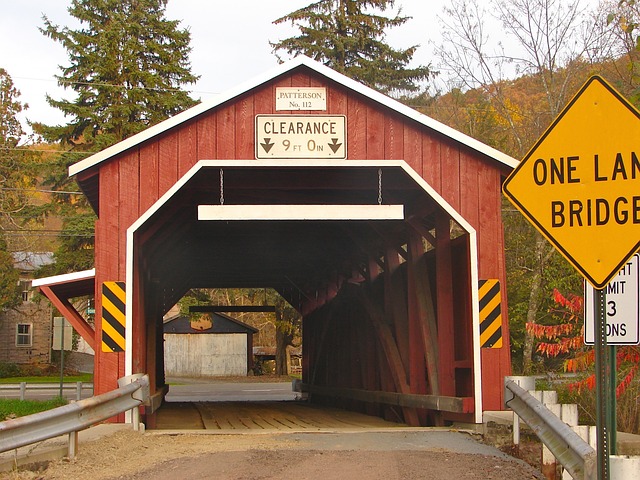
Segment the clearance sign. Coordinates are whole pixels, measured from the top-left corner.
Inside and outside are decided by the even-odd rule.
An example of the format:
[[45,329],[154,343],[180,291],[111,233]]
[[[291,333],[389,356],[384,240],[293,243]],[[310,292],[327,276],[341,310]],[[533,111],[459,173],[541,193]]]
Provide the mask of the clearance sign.
[[594,76],[586,83],[504,183],[503,191],[508,198],[527,218],[585,277],[596,289],[602,289],[621,269],[640,246],[640,113],[600,77]]
[[322,159],[346,159],[346,117],[342,115],[331,116],[319,115],[257,115],[255,123],[255,153],[257,159],[305,159],[309,158]]

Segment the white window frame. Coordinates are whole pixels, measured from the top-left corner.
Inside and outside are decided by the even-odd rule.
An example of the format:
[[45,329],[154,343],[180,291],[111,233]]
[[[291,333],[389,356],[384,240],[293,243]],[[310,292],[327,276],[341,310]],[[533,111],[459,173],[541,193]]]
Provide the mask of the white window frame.
[[[16,347],[25,347],[27,348],[32,347],[33,341],[33,323],[17,323],[16,326]],[[27,326],[27,333],[20,332],[20,326]],[[28,338],[28,343],[20,343],[19,338]]]
[[23,303],[31,302],[33,297],[33,292],[31,282],[31,280],[20,279],[19,281],[20,291]]

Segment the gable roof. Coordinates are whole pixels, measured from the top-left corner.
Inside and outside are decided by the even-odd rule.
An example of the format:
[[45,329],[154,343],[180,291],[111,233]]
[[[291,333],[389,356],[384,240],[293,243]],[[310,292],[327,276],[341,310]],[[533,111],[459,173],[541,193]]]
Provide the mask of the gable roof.
[[179,316],[163,323],[163,333],[190,334],[205,334],[228,333],[256,333],[260,330],[239,320],[222,313],[216,312],[212,314],[212,326],[207,329],[199,330],[191,328],[191,321],[189,317],[185,316]]
[[212,99],[197,105],[89,157],[74,164],[69,167],[69,175],[73,176],[91,168],[110,158],[119,154],[177,126],[277,77],[293,70],[301,66],[305,66],[343,86],[350,89],[415,121],[503,164],[511,168],[515,168],[519,162],[510,156],[423,114],[326,66],[307,57],[301,55],[247,82],[241,84]]

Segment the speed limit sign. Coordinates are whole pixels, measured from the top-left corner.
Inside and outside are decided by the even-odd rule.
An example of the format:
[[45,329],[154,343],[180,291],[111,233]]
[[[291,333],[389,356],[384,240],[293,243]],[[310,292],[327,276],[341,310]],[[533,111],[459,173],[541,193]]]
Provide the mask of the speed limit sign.
[[[617,275],[605,286],[606,298],[606,322],[607,344],[612,345],[635,345],[640,343],[639,331],[640,319],[640,308],[639,304],[640,294],[640,254],[636,253],[622,268]],[[593,300],[593,287],[585,281],[584,312],[584,343],[591,346],[595,343],[594,334],[595,318]]]

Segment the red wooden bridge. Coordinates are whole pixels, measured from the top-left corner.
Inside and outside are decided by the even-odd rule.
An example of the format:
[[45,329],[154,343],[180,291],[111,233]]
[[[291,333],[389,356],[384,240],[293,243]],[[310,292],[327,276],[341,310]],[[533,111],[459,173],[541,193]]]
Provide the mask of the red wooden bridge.
[[[509,332],[506,311],[504,246],[501,217],[501,183],[516,164],[515,160],[311,60],[300,57],[212,101],[199,105],[70,167],[96,213],[95,270],[39,280],[38,286],[95,350],[95,393],[116,389],[118,378],[126,374],[148,372],[154,403],[144,411],[150,426],[166,391],[163,360],[162,317],[190,288],[273,287],[303,315],[303,381],[313,400],[422,426],[457,420],[480,422],[483,409],[502,409],[503,376],[510,374]],[[96,323],[92,327],[68,300],[86,294],[96,294]]]

